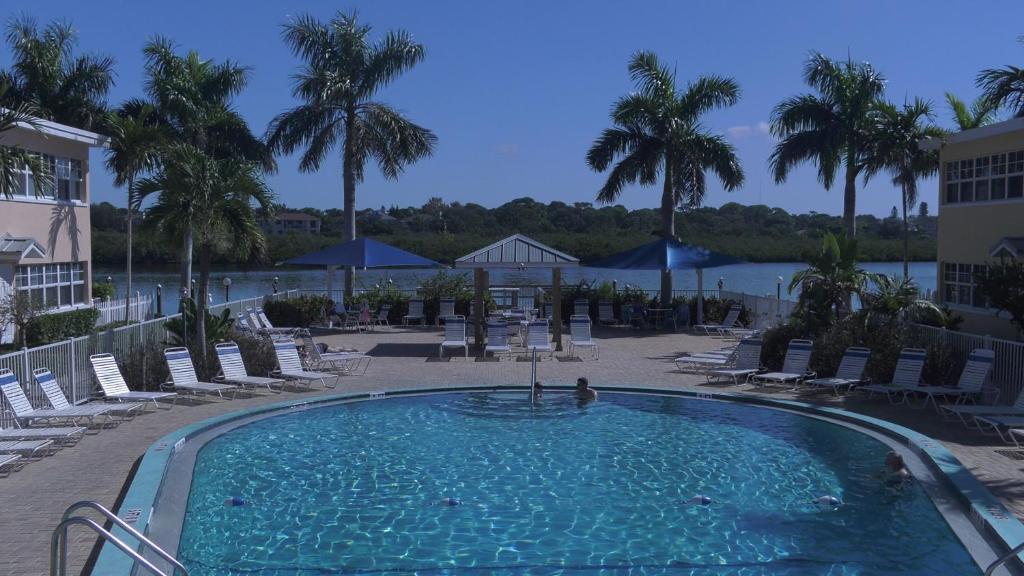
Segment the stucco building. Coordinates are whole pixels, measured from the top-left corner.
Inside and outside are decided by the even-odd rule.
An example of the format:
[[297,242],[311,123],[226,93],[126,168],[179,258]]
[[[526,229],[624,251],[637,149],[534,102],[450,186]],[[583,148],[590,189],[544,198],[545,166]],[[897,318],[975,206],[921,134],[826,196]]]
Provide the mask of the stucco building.
[[321,226],[321,219],[315,216],[301,212],[284,212],[275,215],[272,221],[263,222],[264,233],[275,235],[281,235],[291,233],[319,235]]

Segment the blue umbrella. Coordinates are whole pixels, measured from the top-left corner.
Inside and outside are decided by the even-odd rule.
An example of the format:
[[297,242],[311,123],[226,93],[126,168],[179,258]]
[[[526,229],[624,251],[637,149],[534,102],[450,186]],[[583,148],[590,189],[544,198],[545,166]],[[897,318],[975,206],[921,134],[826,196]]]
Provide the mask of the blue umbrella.
[[702,269],[742,263],[743,261],[728,255],[711,251],[702,247],[686,244],[673,239],[661,238],[653,242],[586,264],[587,267],[621,269],[627,270]]
[[367,238],[358,239],[332,246],[307,254],[286,260],[284,264],[323,266],[352,266],[362,268],[388,268],[411,267],[428,268],[445,266],[437,262],[383,243]]

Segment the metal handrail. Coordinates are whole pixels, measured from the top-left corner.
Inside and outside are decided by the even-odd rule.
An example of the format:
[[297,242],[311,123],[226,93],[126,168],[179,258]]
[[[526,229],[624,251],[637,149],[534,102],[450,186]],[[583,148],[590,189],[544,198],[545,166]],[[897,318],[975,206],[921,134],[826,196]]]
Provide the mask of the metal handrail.
[[998,559],[988,566],[984,573],[984,576],[991,576],[998,568],[1014,558],[1024,550],[1024,541],[1015,547],[1003,556]]
[[530,388],[530,392],[531,406],[535,404],[535,387],[537,380],[537,349],[533,348],[532,352],[531,373]]
[[[62,517],[62,521],[69,519],[72,512],[81,508],[90,508],[99,512],[106,518],[124,530],[173,566],[172,575],[178,571],[188,576],[188,571],[181,563],[151,540],[108,509],[95,501],[78,501],[67,508]],[[66,548],[62,548],[60,552],[62,558],[66,558]]]
[[63,520],[55,529],[51,538],[51,576],[66,576],[66,555],[58,552],[66,551],[66,544],[68,528],[73,525],[82,525],[90,528],[106,541],[110,542],[145,568],[157,576],[169,576],[159,569],[135,550],[106,530],[93,520],[82,517],[71,517]]

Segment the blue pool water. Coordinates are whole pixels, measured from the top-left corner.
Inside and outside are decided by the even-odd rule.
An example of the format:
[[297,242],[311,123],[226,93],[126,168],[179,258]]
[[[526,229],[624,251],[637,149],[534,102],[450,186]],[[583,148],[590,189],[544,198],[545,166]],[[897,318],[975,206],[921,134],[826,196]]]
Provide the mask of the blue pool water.
[[[921,488],[913,484],[898,492],[885,487],[881,474],[887,446],[860,433],[811,418],[768,409],[672,397],[602,393],[599,402],[582,407],[565,395],[550,394],[533,408],[524,393],[435,395],[338,405],[273,417],[238,428],[211,441],[199,454],[179,551],[192,575],[378,573],[383,574],[978,574],[977,568]],[[834,495],[844,502],[837,510],[820,510],[810,502],[821,495]],[[697,494],[714,499],[707,507],[685,503]],[[231,496],[242,496],[245,506],[224,506]],[[442,498],[458,498],[460,506],[438,505]]]

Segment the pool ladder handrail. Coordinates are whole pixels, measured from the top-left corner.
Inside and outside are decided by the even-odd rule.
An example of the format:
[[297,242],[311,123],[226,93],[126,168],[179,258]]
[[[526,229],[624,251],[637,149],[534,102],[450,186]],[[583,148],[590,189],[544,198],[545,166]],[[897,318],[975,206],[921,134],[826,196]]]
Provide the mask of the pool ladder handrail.
[[991,576],[999,567],[1004,565],[1011,560],[1015,558],[1022,552],[1024,552],[1024,542],[1022,542],[988,566],[984,573],[984,576]]
[[[95,501],[79,501],[69,506],[63,514],[61,523],[54,529],[51,539],[51,576],[66,576],[68,528],[73,525],[83,525],[90,528],[106,541],[110,542],[136,562],[157,576],[173,576],[179,572],[185,576],[189,576],[188,570],[171,555],[111,511]],[[161,570],[122,540],[89,518],[70,515],[75,511],[82,508],[91,508],[138,540],[145,547],[150,549],[173,567],[170,574]]]
[[531,406],[535,404],[535,387],[537,380],[537,350],[535,347],[532,351],[531,369],[530,392]]

